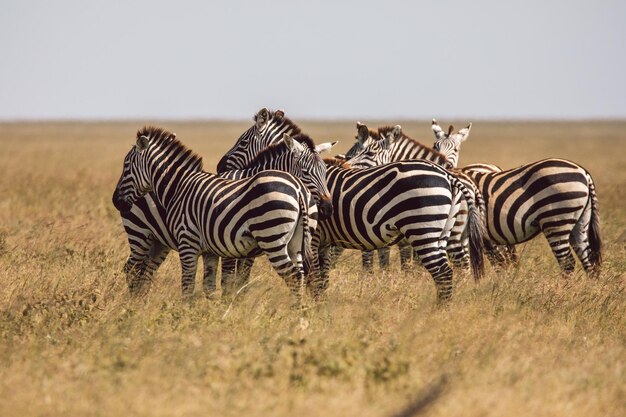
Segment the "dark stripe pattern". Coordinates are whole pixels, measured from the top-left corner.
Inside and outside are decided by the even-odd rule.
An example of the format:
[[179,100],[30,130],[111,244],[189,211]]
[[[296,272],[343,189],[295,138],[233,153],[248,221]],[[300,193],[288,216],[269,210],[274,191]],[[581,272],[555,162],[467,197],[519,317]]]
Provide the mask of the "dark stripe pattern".
[[[205,291],[211,293],[215,288],[215,273],[218,257],[241,258],[266,254],[275,270],[284,278],[295,295],[299,297],[303,275],[303,258],[310,253],[310,230],[315,228],[316,220],[309,217],[310,207],[314,204],[311,194],[301,181],[288,173],[279,171],[263,171],[247,179],[231,180],[203,172],[201,159],[183,146],[172,133],[148,126],[137,133],[137,145],[126,155],[123,172],[113,197],[114,204],[122,212],[131,211],[136,202],[150,190],[164,211],[157,209],[155,213],[164,214],[164,229],[170,236],[151,229],[179,250],[183,270],[182,283],[183,296],[193,294],[198,255],[202,254],[205,262]],[[151,209],[146,198],[146,208]]]
[[594,274],[598,272],[601,262],[601,247],[598,206],[594,183],[590,174],[583,168],[573,162],[561,159],[547,159],[509,170],[494,173],[491,165],[481,164],[469,165],[461,170],[471,176],[483,193],[487,206],[487,229],[489,237],[494,243],[511,245],[527,241],[542,233],[546,237],[555,256],[563,272],[568,274],[574,271],[575,263],[572,248],[587,273]]

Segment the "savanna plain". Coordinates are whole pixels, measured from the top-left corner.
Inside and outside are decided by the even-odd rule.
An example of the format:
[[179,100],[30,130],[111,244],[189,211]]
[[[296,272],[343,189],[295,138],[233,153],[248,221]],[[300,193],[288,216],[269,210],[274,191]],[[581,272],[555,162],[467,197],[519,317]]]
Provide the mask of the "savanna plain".
[[[120,217],[110,200],[121,171],[122,160],[145,121],[101,123],[0,123],[0,416],[385,416],[422,414],[436,416],[626,416],[626,148],[626,121],[581,122],[476,122],[461,150],[461,165],[483,161],[509,168],[547,157],[561,157],[576,161],[592,173],[598,190],[604,246],[604,268],[598,280],[586,277],[578,264],[574,277],[563,279],[543,237],[519,246],[520,267],[502,272],[488,266],[485,278],[477,285],[469,275],[456,271],[454,299],[445,307],[436,307],[434,283],[420,266],[408,274],[401,273],[395,249],[389,271],[365,275],[360,266],[360,253],[346,250],[333,273],[325,302],[309,304],[303,312],[292,310],[287,288],[263,258],[255,264],[249,291],[233,300],[207,300],[200,293],[190,302],[180,298],[180,265],[173,252],[157,274],[150,293],[139,301],[128,296],[122,268],[129,251]],[[153,123],[176,132],[180,140],[204,157],[205,170],[214,172],[217,161],[252,122],[159,122]],[[340,139],[337,154],[351,146],[355,133],[354,122],[296,122],[318,142]],[[404,132],[423,143],[433,144],[429,122],[401,121]],[[383,123],[367,120],[371,128]]]

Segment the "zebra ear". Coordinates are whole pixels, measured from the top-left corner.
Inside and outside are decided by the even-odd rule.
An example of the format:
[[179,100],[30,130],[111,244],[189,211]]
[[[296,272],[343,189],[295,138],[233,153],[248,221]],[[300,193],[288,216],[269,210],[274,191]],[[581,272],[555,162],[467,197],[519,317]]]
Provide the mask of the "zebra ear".
[[265,124],[269,119],[270,113],[269,115],[269,110],[266,108],[262,108],[255,116],[255,120],[257,128],[259,128]]
[[303,145],[296,141],[289,135],[287,133],[283,133],[283,137],[282,138],[285,143],[290,151],[297,154],[301,153],[304,150]]
[[387,145],[391,146],[392,145],[399,139],[402,137],[402,129],[400,125],[395,125],[388,137],[386,139]]
[[315,148],[316,152],[320,154],[324,152],[328,151],[338,143],[338,141],[333,141],[335,142],[328,142],[317,145],[316,146]]
[[362,144],[369,138],[369,131],[368,127],[364,124],[358,121],[356,125],[357,129],[357,134],[356,138],[359,143]]
[[148,137],[144,136],[137,137],[136,150],[140,152],[144,150],[148,147],[149,140]]
[[435,119],[432,119],[432,128],[433,132],[438,140],[445,138],[446,136],[445,132],[440,127]]
[[466,141],[468,137],[472,126],[472,123],[469,123],[469,125],[459,131],[456,136],[457,136],[460,142]]

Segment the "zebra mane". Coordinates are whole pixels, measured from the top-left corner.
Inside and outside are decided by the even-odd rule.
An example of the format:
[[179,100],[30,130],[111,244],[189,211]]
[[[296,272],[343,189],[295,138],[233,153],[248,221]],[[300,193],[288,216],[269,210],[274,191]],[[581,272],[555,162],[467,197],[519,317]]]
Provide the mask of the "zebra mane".
[[[368,130],[369,134],[370,137],[376,140],[380,139],[380,129],[373,129],[369,128]],[[386,125],[385,129],[389,128]]]
[[[284,116],[284,112],[280,110],[275,111],[270,111],[270,115],[269,119],[275,121],[275,123],[281,123],[288,127],[292,132],[291,136],[302,134],[302,132],[299,126],[295,124],[292,120]],[[256,122],[256,115],[255,120]]]
[[172,152],[179,151],[189,156],[189,160],[190,166],[196,165],[201,171],[203,162],[201,157],[183,144],[176,138],[176,134],[159,127],[151,126],[145,126],[137,131],[137,138],[144,136],[148,138],[152,142],[161,145],[167,145]]
[[326,164],[328,166],[337,166],[343,168],[348,168],[346,169],[352,168],[350,164],[348,163],[346,159],[344,159],[337,157],[326,157],[328,158],[323,158],[323,160]]
[[[295,133],[291,135],[294,140],[302,144],[308,146],[309,150],[315,151],[315,144],[313,140],[307,135],[303,133],[299,133],[295,134]],[[299,128],[294,124],[295,128],[299,130]]]
[[[423,144],[414,139],[413,139],[408,136],[403,132],[402,133],[401,139],[407,141],[416,146],[418,146],[426,149],[430,152],[436,156],[440,157],[442,160],[447,161],[445,155],[437,151],[431,147]],[[383,126],[378,128],[378,133],[380,137],[387,136],[394,128],[394,126]]]
[[[276,156],[282,155],[288,149],[286,142],[282,141],[269,145],[258,153],[253,159],[251,159],[243,169],[247,169],[262,164]],[[310,150],[315,152],[315,145],[312,139],[308,135],[301,133],[291,137],[296,141],[309,148]]]

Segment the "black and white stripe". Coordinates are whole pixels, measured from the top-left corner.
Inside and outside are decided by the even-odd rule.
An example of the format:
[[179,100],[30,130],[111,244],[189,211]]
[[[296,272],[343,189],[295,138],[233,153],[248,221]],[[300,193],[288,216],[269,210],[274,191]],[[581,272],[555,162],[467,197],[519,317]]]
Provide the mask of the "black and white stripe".
[[454,223],[453,210],[454,195],[459,190],[467,199],[471,211],[468,219],[472,267],[476,279],[482,275],[482,246],[483,232],[481,218],[471,194],[459,180],[441,167],[427,161],[403,161],[366,169],[352,169],[339,166],[330,166],[327,173],[328,184],[333,201],[333,213],[329,219],[320,222],[313,240],[313,251],[319,251],[319,256],[314,256],[314,260],[320,260],[320,271],[311,284],[316,292],[322,292],[327,286],[329,262],[329,251],[332,246],[369,251],[407,240],[436,283],[439,301],[448,299],[452,293],[452,273],[445,250],[450,230]]
[[[589,274],[597,274],[600,270],[602,259],[601,253],[602,249],[599,221],[598,201],[594,182],[589,172],[577,164],[568,160],[551,158],[524,165],[514,169],[499,171],[497,167],[485,164],[470,165],[461,169],[474,180],[483,194],[486,204],[487,235],[494,244],[503,245],[512,245],[530,240],[541,233],[546,237],[561,269],[566,275],[574,271],[575,261],[571,248],[579,259],[585,271]],[[438,131],[433,120],[433,130],[437,138],[436,147],[445,152],[447,157],[458,161],[458,155],[463,138]]]
[[573,248],[585,271],[590,274],[598,274],[601,264],[601,239],[599,221],[598,201],[594,183],[590,174],[576,163],[561,159],[546,159],[509,170],[498,172],[485,172],[482,165],[476,166],[472,165],[462,168],[476,183],[482,191],[486,202],[487,233],[491,241],[500,245],[513,245],[527,241],[542,233],[546,238],[563,272],[568,274],[574,271],[575,260],[571,250]]
[[[165,225],[165,210],[155,199],[152,192],[137,200],[130,211],[120,214],[127,233],[131,251],[124,268],[132,292],[152,281],[154,273],[167,256],[170,250],[176,250],[176,240]],[[318,153],[329,149],[335,144],[321,144],[316,147],[310,138],[302,134],[296,135],[296,141],[284,132],[280,142],[262,152],[262,156],[248,162],[248,166],[241,170],[224,171],[221,176],[226,178],[238,179],[253,175],[265,169],[275,169],[288,172],[305,182],[307,187],[313,192],[315,199],[328,209],[330,199],[325,180],[325,165]],[[254,258],[239,261],[222,258],[222,288],[226,293],[235,288],[239,283],[247,281]],[[317,206],[313,204],[308,215],[317,217]],[[240,282],[235,281],[236,274]]]
[[472,126],[472,123],[455,133],[453,133],[454,127],[450,125],[447,133],[440,127],[435,119],[433,118],[431,126],[434,133],[437,139],[433,147],[438,152],[444,155],[452,168],[456,168],[458,165],[459,152],[461,143],[467,140]]
[[[425,159],[442,166],[450,168],[451,164],[444,155],[412,139],[403,133],[400,125],[381,127],[376,131],[369,129],[363,124],[357,123],[358,132],[355,145],[347,154],[354,154],[354,148],[362,149],[348,162],[354,167],[362,168],[381,165],[401,160]],[[456,220],[448,242],[447,252],[454,266],[462,268],[468,268],[470,262],[467,250],[467,237],[464,233],[467,223],[467,205],[462,195],[457,194],[454,206]],[[478,202],[482,210],[483,204],[481,195],[471,179],[461,172],[453,171],[453,175],[460,179]],[[410,249],[401,247],[400,254],[401,267],[407,270],[412,256]],[[381,267],[388,266],[389,248],[379,249],[379,262]],[[371,268],[372,262],[372,253],[364,252],[363,257],[363,263],[365,267]]]
[[238,180],[225,179],[202,171],[202,159],[186,148],[169,132],[148,126],[137,133],[137,143],[126,156],[123,171],[113,196],[114,205],[122,212],[128,212],[138,199],[151,190],[155,199],[164,209],[165,229],[171,232],[170,239],[179,251],[183,271],[182,290],[186,296],[193,292],[198,255],[202,254],[205,262],[205,290],[213,290],[218,257],[241,258],[266,254],[275,270],[285,279],[294,294],[299,295],[303,274],[303,258],[309,254],[310,231],[315,228],[316,219],[309,216],[309,207],[314,204],[312,195],[300,180],[288,173],[280,171],[263,171],[249,178]]

